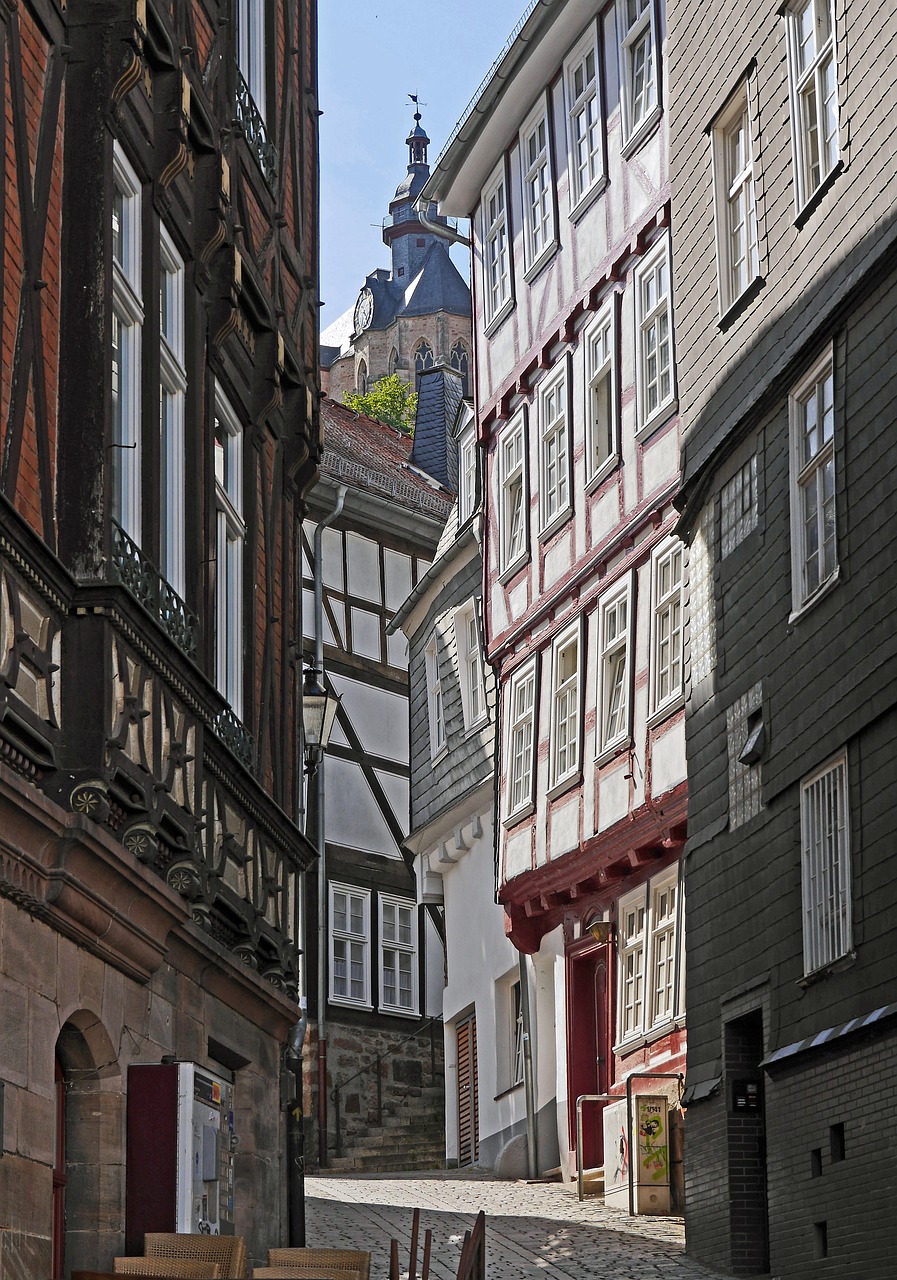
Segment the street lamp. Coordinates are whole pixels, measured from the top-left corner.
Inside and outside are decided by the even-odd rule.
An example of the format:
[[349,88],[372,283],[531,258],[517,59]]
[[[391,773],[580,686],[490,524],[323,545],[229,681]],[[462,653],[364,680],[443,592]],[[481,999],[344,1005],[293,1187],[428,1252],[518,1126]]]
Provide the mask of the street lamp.
[[340,702],[339,696],[323,687],[320,678],[321,673],[316,667],[310,666],[305,669],[302,692],[302,714],[306,773],[311,775],[315,773],[323,753],[327,749],[336,712]]

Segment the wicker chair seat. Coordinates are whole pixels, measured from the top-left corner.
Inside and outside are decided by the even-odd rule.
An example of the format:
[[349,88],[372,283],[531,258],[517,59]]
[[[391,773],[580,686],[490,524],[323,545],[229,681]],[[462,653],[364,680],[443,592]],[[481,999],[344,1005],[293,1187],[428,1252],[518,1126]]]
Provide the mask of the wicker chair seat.
[[119,1274],[159,1277],[170,1277],[174,1280],[219,1280],[223,1273],[219,1263],[208,1261],[180,1258],[135,1256],[115,1258],[113,1264],[114,1273]]
[[306,1265],[296,1266],[271,1266],[254,1268],[252,1272],[252,1280],[364,1280],[365,1272],[358,1268],[334,1267],[319,1262]]
[[247,1256],[245,1242],[240,1236],[209,1236],[198,1234],[168,1233],[147,1233],[144,1238],[144,1253],[147,1258],[176,1258],[212,1262],[220,1265],[220,1275],[231,1280],[245,1280],[247,1273]]
[[[327,1248],[268,1248],[268,1267],[289,1268],[289,1275],[298,1276],[304,1274],[309,1277],[320,1274],[313,1268],[323,1266],[333,1269],[347,1280],[369,1280],[371,1254],[367,1251]],[[272,1275],[267,1280],[274,1280]]]

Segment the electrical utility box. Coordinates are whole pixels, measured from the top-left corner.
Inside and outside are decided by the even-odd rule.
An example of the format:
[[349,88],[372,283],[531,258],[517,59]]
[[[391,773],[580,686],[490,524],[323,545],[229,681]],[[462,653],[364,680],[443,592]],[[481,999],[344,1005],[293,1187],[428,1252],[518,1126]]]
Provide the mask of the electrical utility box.
[[627,1103],[625,1098],[606,1106],[603,1114],[605,1166],[605,1204],[630,1211],[630,1176],[633,1184],[632,1208],[636,1214],[670,1214],[670,1162],[669,1158],[668,1101],[663,1095],[635,1095],[632,1099],[632,1129],[627,1133]]
[[234,1090],[231,1082],[192,1062],[133,1064],[128,1068],[126,1167],[126,1253],[143,1254],[145,1232],[172,1232],[214,1235],[234,1233]]

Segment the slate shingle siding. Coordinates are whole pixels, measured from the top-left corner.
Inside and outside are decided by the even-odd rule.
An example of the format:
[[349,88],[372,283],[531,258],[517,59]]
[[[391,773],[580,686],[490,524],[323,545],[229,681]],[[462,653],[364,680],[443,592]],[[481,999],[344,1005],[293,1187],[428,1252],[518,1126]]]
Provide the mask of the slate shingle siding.
[[[411,690],[412,830],[424,826],[440,813],[452,807],[462,796],[491,775],[495,719],[495,691],[490,668],[485,669],[486,693],[489,716],[482,728],[468,735],[464,728],[453,620],[454,610],[481,593],[482,569],[477,557],[468,562],[441,593],[417,632],[411,647]],[[434,765],[430,748],[427,681],[425,649],[435,631],[439,639],[440,676],[445,710],[447,750]]]

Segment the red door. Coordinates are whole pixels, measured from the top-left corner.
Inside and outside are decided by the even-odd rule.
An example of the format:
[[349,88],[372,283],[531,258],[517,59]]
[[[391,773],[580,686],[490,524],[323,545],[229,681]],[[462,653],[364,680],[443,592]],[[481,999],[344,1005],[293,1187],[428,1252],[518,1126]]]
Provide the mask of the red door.
[[[610,1082],[611,1036],[608,971],[610,949],[608,944],[597,944],[590,941],[583,950],[569,955],[568,1042],[569,1121],[571,1149],[576,1147],[576,1099],[582,1095],[606,1093]],[[603,1104],[583,1103],[583,1168],[603,1167]]]
[[66,1180],[65,1131],[65,1087],[62,1066],[57,1056],[55,1060],[55,1153],[52,1180],[52,1274],[53,1280],[63,1280],[65,1234],[65,1194]]

